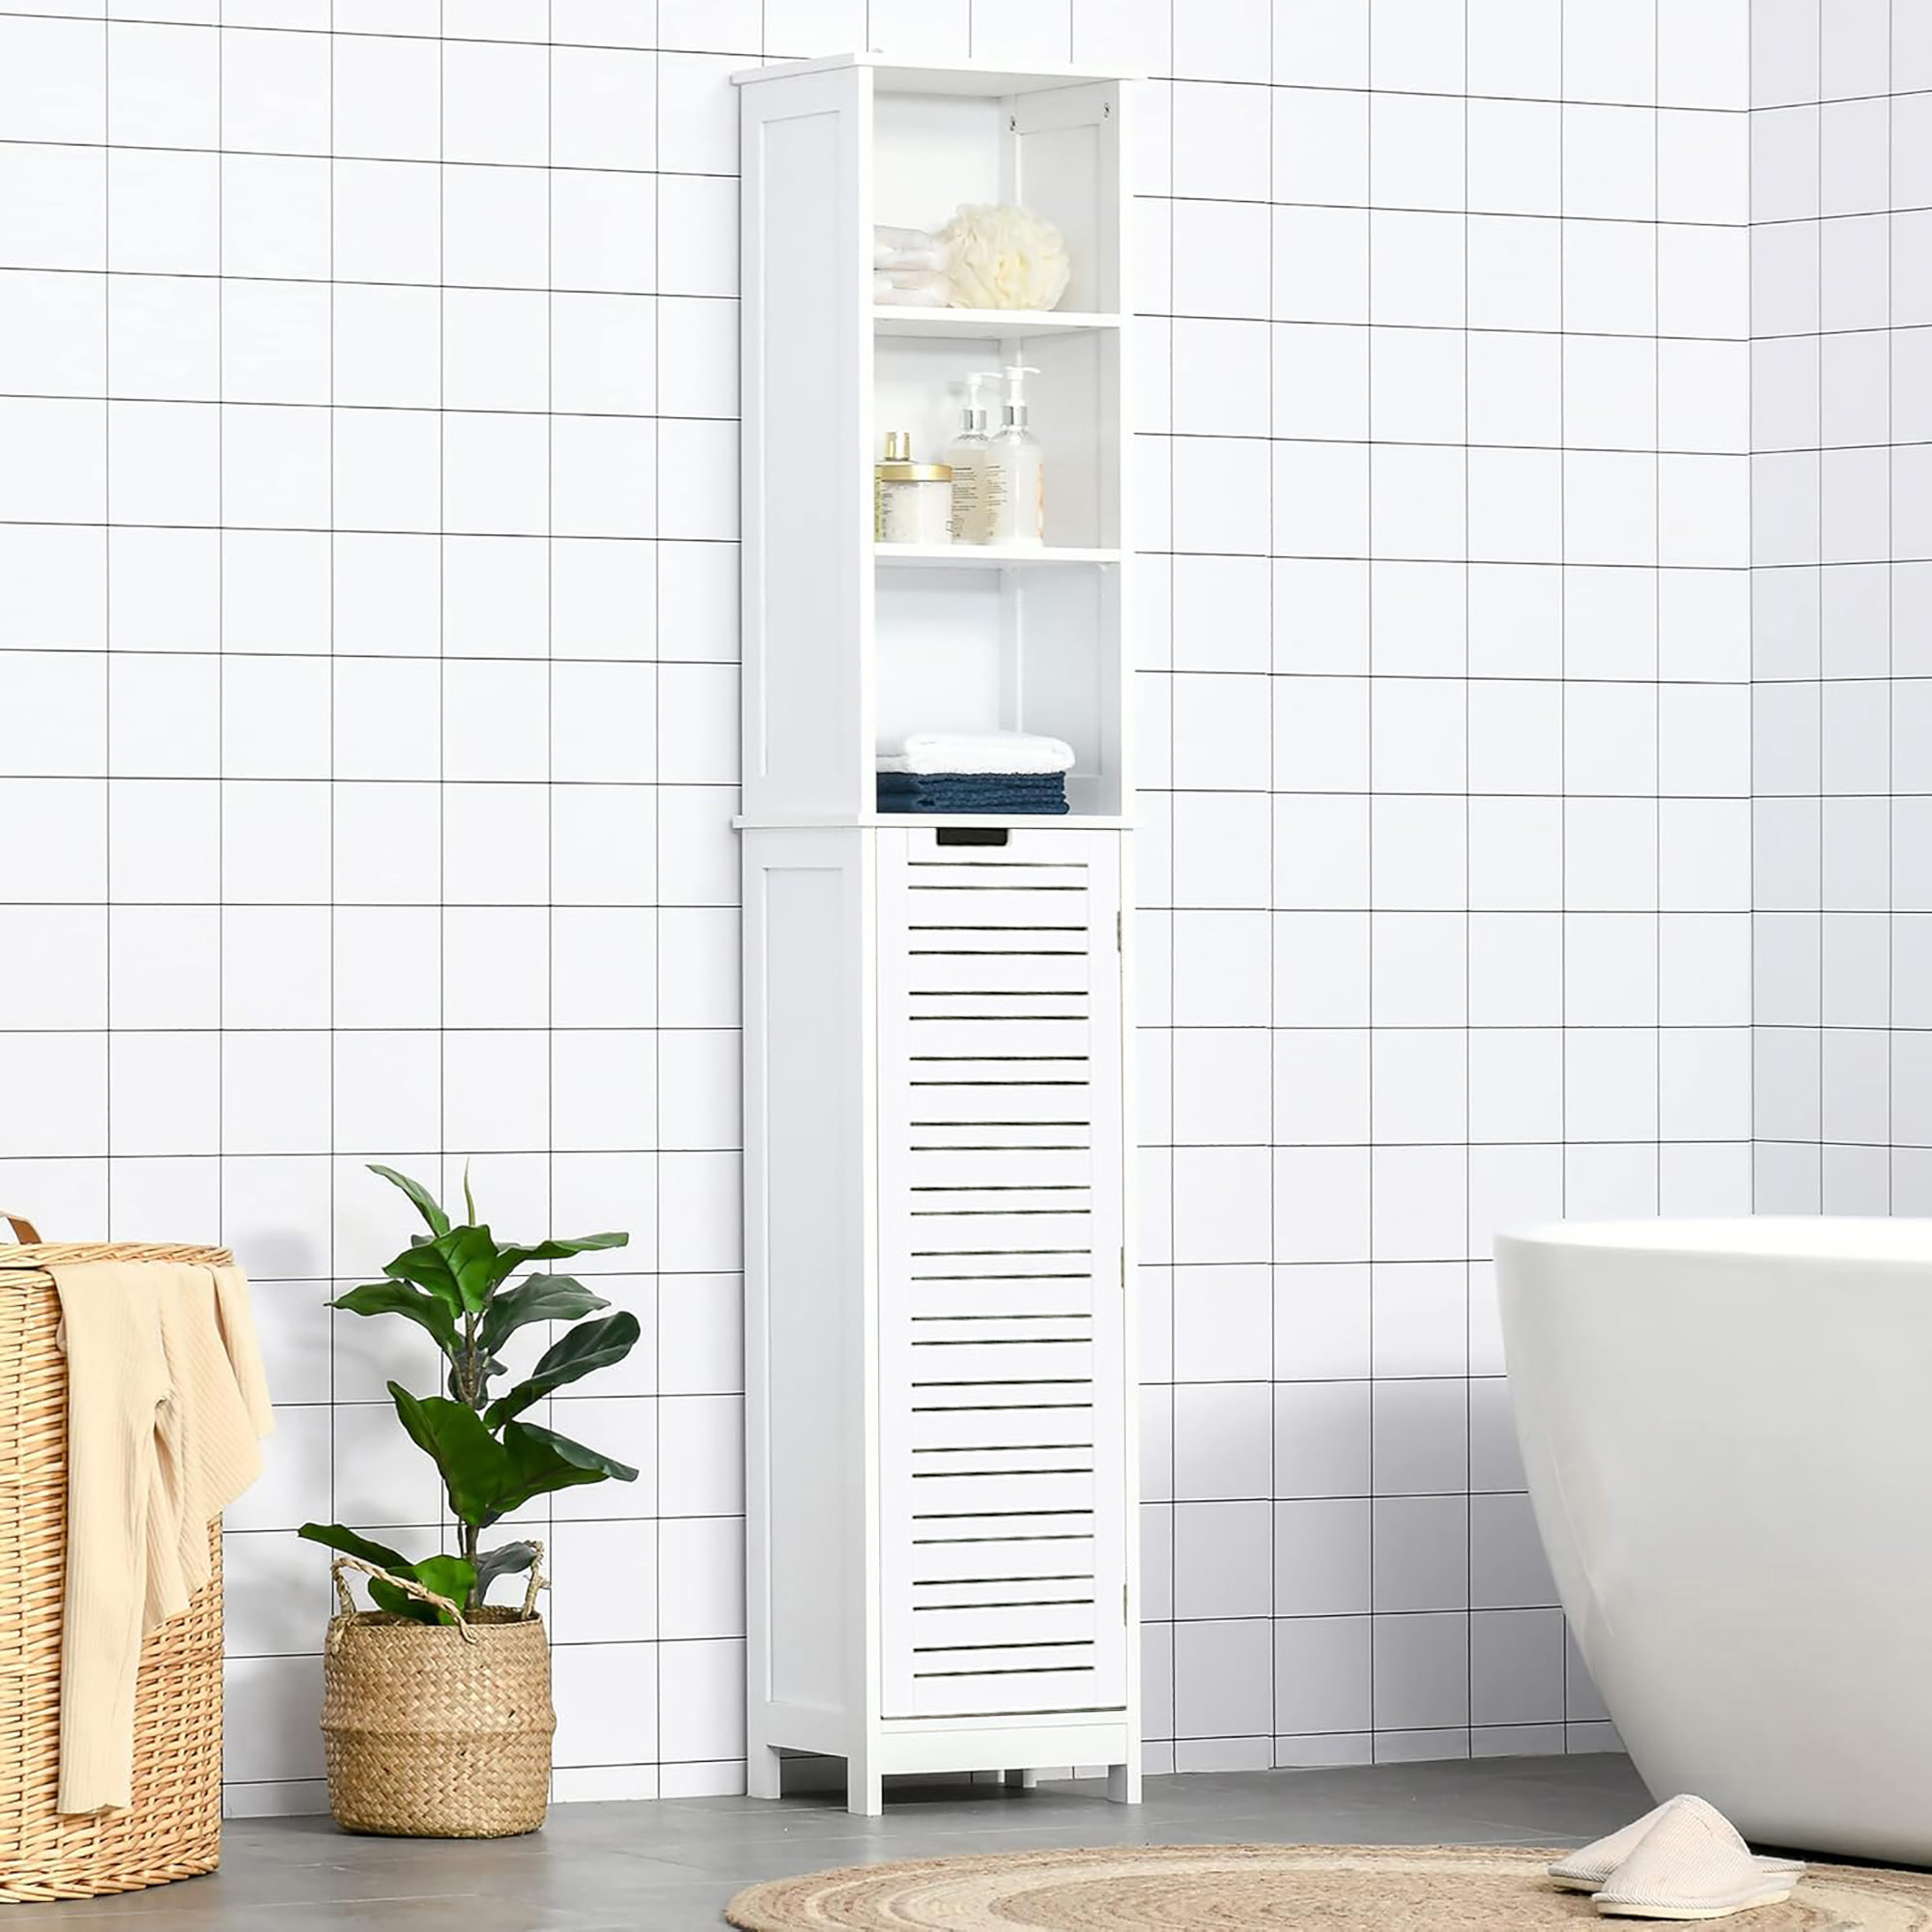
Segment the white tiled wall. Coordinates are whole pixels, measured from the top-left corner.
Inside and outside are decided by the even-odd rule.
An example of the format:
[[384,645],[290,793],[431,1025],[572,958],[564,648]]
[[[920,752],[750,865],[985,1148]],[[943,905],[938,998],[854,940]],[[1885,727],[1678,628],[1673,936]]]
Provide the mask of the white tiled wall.
[[1763,9],[1754,41],[1752,131],[1754,469],[1756,1200],[1762,1211],[1932,1212],[1932,27],[1923,9],[1881,0]]
[[1150,1733],[1181,1770],[1590,1746],[1605,1736],[1537,1548],[1508,1418],[1489,1258],[1496,1226],[1551,1215],[1743,1208],[1750,1199],[1747,25],[1745,7],[1374,0],[1373,5],[1174,7],[1137,50],[1172,86],[1149,90],[1142,230],[1144,548],[1154,609],[1143,628],[1144,819],[1144,1164]]
[[38,0],[0,12],[0,695],[8,725],[0,823],[15,933],[0,969],[10,1089],[36,1098],[0,1121],[0,1191],[52,1231],[225,1238],[254,1273],[282,1416],[267,1478],[229,1516],[230,1800],[240,1809],[315,1805],[324,1558],[288,1532],[305,1518],[342,1518],[407,1546],[436,1536],[437,1486],[393,1421],[384,1378],[432,1379],[421,1338],[324,1308],[406,1240],[410,1210],[361,1166],[378,1157],[454,1187],[469,1153],[484,1211],[507,1233],[628,1228],[631,1247],[585,1263],[645,1330],[632,1361],[556,1406],[558,1425],[641,1466],[638,1484],[572,1492],[549,1519],[562,1797],[736,1787],[742,1777],[738,1078],[735,122],[725,71],[760,43],[724,11],[564,0],[120,0],[111,8]]
[[1537,1555],[1508,1426],[1487,1257],[1495,1225],[1535,1215],[1744,1206],[1750,1186],[1747,113],[1745,0],[509,0],[0,1],[0,831],[16,930],[0,954],[0,1022],[16,1105],[0,1118],[0,1189],[53,1230],[225,1237],[256,1274],[284,1417],[270,1476],[231,1518],[231,1800],[241,1809],[316,1804],[321,1559],[286,1532],[308,1514],[427,1529],[437,1498],[381,1400],[384,1375],[428,1376],[409,1342],[321,1306],[400,1244],[407,1222],[364,1159],[475,1180],[499,1227],[634,1230],[604,1274],[647,1334],[634,1363],[574,1403],[568,1427],[643,1465],[637,1487],[577,1492],[552,1521],[562,1797],[737,1788],[741,1776],[737,1033],[733,64],[869,43],[910,57],[1122,61],[1155,76],[1138,99],[1141,640],[1149,1730],[1156,1768],[1289,1763],[1595,1744],[1605,1736]]

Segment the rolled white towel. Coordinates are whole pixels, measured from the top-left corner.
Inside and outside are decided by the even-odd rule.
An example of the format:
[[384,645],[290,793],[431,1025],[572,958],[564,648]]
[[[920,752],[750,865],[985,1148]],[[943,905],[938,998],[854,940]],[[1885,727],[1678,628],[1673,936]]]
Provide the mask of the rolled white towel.
[[877,772],[918,775],[1053,774],[1070,771],[1076,759],[1071,746],[1055,737],[1006,731],[987,733],[917,732],[881,742],[876,754]]

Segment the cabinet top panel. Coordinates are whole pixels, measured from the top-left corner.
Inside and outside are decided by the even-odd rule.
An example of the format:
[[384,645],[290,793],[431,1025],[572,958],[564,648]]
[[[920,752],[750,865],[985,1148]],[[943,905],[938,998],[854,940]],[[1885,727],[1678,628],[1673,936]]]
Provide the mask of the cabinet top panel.
[[1122,81],[1140,77],[1122,70],[1056,65],[1022,71],[986,63],[963,62],[912,67],[874,51],[781,62],[737,71],[730,77],[735,84],[744,85],[788,76],[859,68],[872,69],[875,88],[887,92],[1003,97],[1044,91],[1087,83]]

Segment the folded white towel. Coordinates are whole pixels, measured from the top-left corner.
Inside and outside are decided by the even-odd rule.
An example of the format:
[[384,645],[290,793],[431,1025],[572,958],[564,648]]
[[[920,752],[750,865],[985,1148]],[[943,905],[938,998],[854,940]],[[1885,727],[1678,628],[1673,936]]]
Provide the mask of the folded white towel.
[[947,246],[927,232],[880,224],[874,228],[874,268],[878,270],[944,270],[947,265]]
[[920,270],[916,271],[874,271],[872,301],[877,304],[947,306],[952,300],[952,289],[948,278],[941,272]]
[[1005,731],[988,733],[916,732],[881,742],[876,756],[876,770],[882,773],[906,773],[916,775],[1051,774],[1070,771],[1076,759],[1071,746],[1057,738],[1034,734]]

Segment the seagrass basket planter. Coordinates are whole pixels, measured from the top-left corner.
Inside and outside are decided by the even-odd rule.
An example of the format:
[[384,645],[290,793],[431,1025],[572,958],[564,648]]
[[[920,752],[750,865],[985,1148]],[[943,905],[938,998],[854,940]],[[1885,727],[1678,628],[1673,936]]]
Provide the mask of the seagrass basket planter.
[[213,1575],[185,1611],[150,1634],[142,1647],[137,1684],[131,1804],[125,1811],[67,1817],[56,1810],[67,1520],[67,1372],[57,1336],[61,1311],[50,1265],[64,1263],[142,1262],[224,1265],[233,1261],[226,1248],[131,1243],[43,1243],[27,1222],[2,1214],[19,1239],[0,1246],[0,1902],[39,1902],[98,1897],[208,1873],[220,1861],[222,1717],[222,1591],[219,1522],[211,1525]]
[[[340,1557],[331,1568],[342,1609],[330,1622],[326,1647],[323,1726],[331,1814],[341,1828],[355,1833],[425,1837],[480,1838],[523,1834],[541,1828],[547,1812],[554,1719],[549,1647],[535,1604],[540,1588],[541,1545],[522,1610],[488,1605],[465,1616],[451,1601],[355,1558]],[[458,1617],[453,1625],[428,1625],[385,1612],[356,1610],[343,1575],[346,1569],[379,1577]]]

